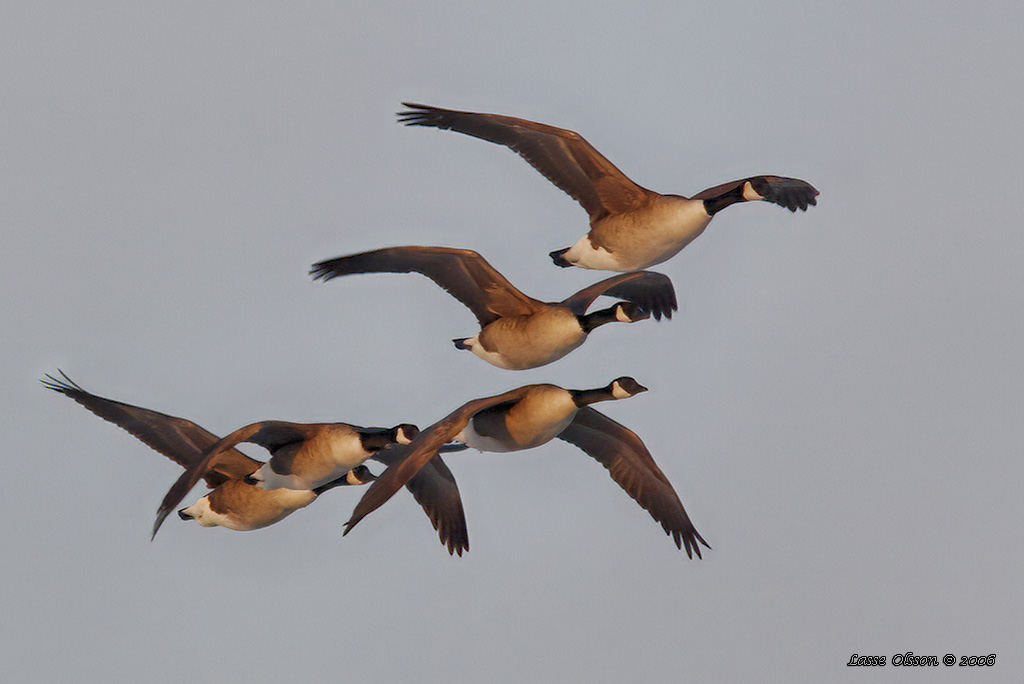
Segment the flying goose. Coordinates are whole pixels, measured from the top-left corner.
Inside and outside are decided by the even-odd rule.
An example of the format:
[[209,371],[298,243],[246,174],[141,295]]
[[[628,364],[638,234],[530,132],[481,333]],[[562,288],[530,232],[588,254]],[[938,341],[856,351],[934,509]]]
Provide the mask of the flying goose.
[[219,485],[192,505],[178,510],[178,516],[183,520],[194,520],[202,527],[220,526],[237,531],[248,531],[263,528],[282,520],[293,512],[310,504],[322,493],[337,486],[366,484],[375,478],[366,466],[360,465],[338,478],[313,489],[290,489],[286,488],[264,489],[243,479],[230,479]]
[[669,259],[700,235],[716,213],[733,203],[758,200],[775,203],[794,212],[816,204],[817,190],[803,180],[770,175],[753,176],[706,189],[689,198],[678,195],[663,195],[637,185],[618,169],[576,132],[513,117],[451,110],[421,104],[403,103],[410,110],[398,113],[399,121],[407,125],[448,129],[509,147],[553,183],[581,204],[590,216],[591,231],[570,247],[554,251],[550,255],[556,265],[626,272],[644,269]]
[[[61,371],[62,380],[48,374],[43,386],[67,396],[98,416],[122,428],[156,451],[166,456],[187,470],[194,469],[212,491],[194,504],[177,511],[181,519],[193,519],[203,526],[219,525],[234,530],[254,530],[276,523],[292,512],[309,504],[322,492],[337,486],[363,484],[375,478],[365,465],[359,465],[338,477],[312,489],[265,488],[245,481],[265,464],[233,448],[227,448],[205,467],[198,468],[206,450],[220,442],[218,437],[191,421],[94,395],[86,391]],[[450,552],[460,554],[469,547],[462,505],[455,480],[439,456],[406,485],[426,512]],[[391,448],[379,451],[372,457],[388,466],[400,459],[405,453]]]
[[575,445],[602,464],[617,484],[655,519],[690,558],[702,555],[698,543],[710,548],[694,527],[671,484],[656,464],[642,441],[634,432],[590,407],[591,403],[631,397],[647,389],[629,377],[620,377],[601,389],[569,390],[550,384],[527,385],[495,396],[477,399],[466,403],[418,435],[408,447],[406,457],[388,468],[370,486],[361,498],[345,528],[345,535],[363,518],[383,504],[448,442],[455,440],[482,451],[505,452],[535,448],[556,437]]
[[[667,276],[652,272],[636,272],[614,276],[590,286],[557,303],[541,302],[522,293],[475,251],[443,247],[403,246],[382,249],[326,260],[313,265],[311,272],[315,279],[327,280],[348,274],[385,272],[396,273],[416,272],[425,275],[470,309],[478,319],[481,330],[476,336],[452,340],[456,347],[468,350],[498,368],[517,370],[535,368],[556,361],[583,344],[592,329],[610,322],[637,322],[653,315],[655,319],[670,318],[677,305],[673,286]],[[587,314],[587,309],[597,297],[602,295],[623,299],[612,307]]]

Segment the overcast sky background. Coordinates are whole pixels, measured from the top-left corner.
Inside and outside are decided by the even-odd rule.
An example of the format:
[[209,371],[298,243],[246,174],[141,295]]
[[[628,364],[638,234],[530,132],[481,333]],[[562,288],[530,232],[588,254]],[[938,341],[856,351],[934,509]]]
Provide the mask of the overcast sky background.
[[[1024,242],[1021,222],[1024,8],[1019,2],[931,3],[571,3],[522,1],[502,4],[239,2],[19,2],[6,7],[0,29],[0,273],[3,332],[0,378],[5,445],[0,493],[0,658],[5,681],[201,682],[210,681],[623,682],[1020,681],[1024,642],[1021,528]],[[410,496],[397,496],[342,541],[342,525],[363,490],[342,488],[266,531],[238,533],[169,520],[153,543],[147,539],[157,504],[180,470],[132,438],[37,383],[58,368],[96,394],[189,418],[219,435],[260,419],[428,425],[465,401],[536,381],[588,389],[629,373],[652,391],[600,409],[640,433],[714,550],[691,562],[591,459],[561,441],[521,454],[454,454],[448,458],[466,504],[472,548],[465,558],[450,558]],[[395,125],[402,100],[519,116],[577,130],[642,186],[683,194],[759,172],[802,177],[820,189],[819,206],[799,215],[760,202],[730,208],[693,244],[660,268],[675,282],[682,306],[673,321],[602,328],[583,348],[553,365],[519,374],[493,368],[449,342],[477,330],[471,313],[418,275],[364,276],[314,284],[305,273],[316,260],[388,245],[437,244],[476,249],[528,295],[555,301],[608,274],[554,268],[546,254],[586,232],[586,213],[510,151],[462,135]],[[852,654],[998,655],[989,672],[847,668]]]

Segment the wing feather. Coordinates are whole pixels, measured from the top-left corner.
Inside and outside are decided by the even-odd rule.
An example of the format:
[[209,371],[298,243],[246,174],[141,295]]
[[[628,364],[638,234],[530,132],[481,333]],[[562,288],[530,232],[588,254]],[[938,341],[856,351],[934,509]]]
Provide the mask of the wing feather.
[[601,281],[579,291],[561,303],[578,315],[583,315],[596,298],[603,295],[618,298],[635,303],[651,313],[657,321],[663,316],[670,319],[673,311],[678,309],[674,288],[670,279],[663,274],[647,271],[639,271],[616,275]]
[[398,113],[399,121],[409,126],[423,126],[455,131],[508,147],[517,153],[546,178],[582,205],[593,222],[609,214],[620,213],[643,206],[653,193],[636,184],[576,132],[518,118],[493,114],[467,112],[411,103],[402,103],[410,110]]
[[[64,394],[101,418],[120,427],[154,450],[187,469],[194,466],[202,459],[204,451],[220,439],[192,421],[98,396],[86,391],[60,371],[62,379],[47,375],[44,384],[47,388]],[[262,463],[235,449],[230,449],[222,454],[216,471],[208,471],[203,475],[209,487],[213,488],[227,479],[239,479],[255,471]]]
[[694,195],[692,199],[710,200],[734,193],[746,183],[750,182],[755,191],[764,198],[764,201],[771,202],[795,212],[799,209],[805,211],[810,206],[815,206],[819,191],[807,182],[799,179],[769,175],[763,175],[746,178],[726,183],[706,189]]
[[[437,532],[442,543],[451,553],[460,555],[469,549],[468,531],[461,499],[455,478],[439,454],[435,454],[405,485],[417,503],[421,506]],[[389,466],[401,460],[408,454],[409,446],[392,445],[376,454],[373,458]]]
[[657,465],[641,439],[631,430],[589,407],[584,407],[578,411],[572,422],[558,437],[578,447],[603,465],[616,483],[657,521],[680,549],[685,548],[688,557],[701,557],[699,543],[711,548],[696,530],[671,484]]
[[533,313],[544,305],[523,294],[481,256],[473,250],[426,246],[403,246],[380,249],[322,261],[313,265],[310,272],[314,278],[326,281],[339,276],[361,273],[402,273],[417,272],[429,278],[472,311],[482,327],[499,318]]
[[495,396],[477,399],[466,403],[419,434],[409,445],[405,456],[387,468],[370,486],[357,504],[342,534],[348,534],[359,521],[382,505],[425,466],[447,442],[451,441],[468,423],[469,419],[477,412],[499,403],[520,398],[533,386],[527,385]]
[[225,455],[237,445],[244,442],[255,443],[273,452],[285,445],[297,441],[293,438],[306,433],[302,429],[311,427],[279,421],[262,421],[241,427],[207,448],[200,459],[186,469],[170,488],[159,506],[151,537],[154,537],[167,516],[181,501],[208,470],[217,469]]

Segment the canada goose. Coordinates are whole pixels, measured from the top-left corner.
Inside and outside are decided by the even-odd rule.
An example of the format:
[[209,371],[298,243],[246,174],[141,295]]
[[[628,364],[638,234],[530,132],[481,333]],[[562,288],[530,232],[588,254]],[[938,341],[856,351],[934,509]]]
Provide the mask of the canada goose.
[[685,549],[689,558],[702,555],[698,543],[710,548],[694,527],[674,490],[639,437],[629,429],[588,406],[596,402],[630,397],[647,389],[629,377],[621,377],[602,388],[587,390],[567,390],[551,384],[528,385],[497,395],[468,402],[418,435],[409,447],[407,457],[391,466],[371,484],[360,500],[345,528],[345,535],[364,517],[383,504],[448,442],[455,440],[482,451],[507,452],[537,447],[556,437],[575,445],[606,467],[612,478],[671,535],[677,547]]
[[415,425],[404,424],[389,428],[367,428],[341,423],[294,423],[282,421],[262,421],[241,427],[210,447],[205,457],[211,461],[217,461],[220,452],[231,449],[241,443],[250,442],[266,448],[271,454],[270,459],[257,470],[246,477],[247,481],[267,489],[281,488],[310,489],[320,486],[347,472],[391,444],[408,444],[419,432]]
[[237,531],[248,531],[263,528],[282,520],[293,512],[310,504],[322,493],[336,486],[366,484],[375,478],[366,466],[360,465],[338,478],[313,489],[290,489],[286,488],[264,489],[243,479],[230,479],[219,485],[192,505],[178,510],[178,516],[183,520],[194,520],[202,527],[220,526]]
[[[329,280],[342,275],[382,272],[399,273],[417,272],[427,276],[470,309],[478,319],[481,330],[476,336],[452,340],[457,348],[466,349],[498,368],[517,370],[535,368],[556,361],[582,345],[594,328],[609,322],[636,322],[652,316],[670,318],[677,305],[673,287],[666,275],[650,272],[636,272],[614,276],[590,286],[557,303],[545,303],[524,295],[474,250],[441,247],[405,246],[381,249],[322,261],[312,266],[311,273],[315,279]],[[586,310],[597,297],[603,295],[624,299],[612,307],[587,314]]]
[[425,126],[451,130],[506,146],[516,152],[549,180],[580,203],[589,214],[591,230],[570,247],[554,251],[550,255],[556,265],[625,272],[644,269],[667,260],[700,235],[715,214],[733,203],[758,200],[773,202],[794,212],[816,204],[817,190],[803,180],[769,175],[753,176],[706,189],[689,198],[677,195],[663,195],[646,189],[634,183],[576,132],[526,120],[505,116],[452,110],[412,103],[402,103],[411,110],[398,113],[400,122],[413,126]]
[[[212,491],[191,506],[177,512],[182,519],[194,519],[202,526],[220,525],[234,530],[250,530],[268,526],[310,503],[323,491],[345,484],[363,484],[375,478],[367,467],[359,465],[337,478],[312,489],[267,489],[244,480],[265,465],[233,448],[227,448],[198,473]],[[44,386],[67,396],[98,416],[121,427],[150,447],[187,469],[195,469],[204,458],[205,451],[218,443],[219,438],[191,421],[105,398],[87,392],[61,371],[62,380],[47,374]],[[421,505],[451,553],[460,553],[469,547],[462,505],[455,480],[439,456],[406,486]],[[392,449],[380,450],[372,457],[388,465],[400,459],[405,453]]]

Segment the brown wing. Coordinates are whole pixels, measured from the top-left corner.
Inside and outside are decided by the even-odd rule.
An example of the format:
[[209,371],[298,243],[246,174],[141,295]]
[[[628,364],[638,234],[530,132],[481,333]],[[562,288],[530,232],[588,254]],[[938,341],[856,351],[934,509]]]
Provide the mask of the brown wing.
[[646,447],[637,435],[627,428],[588,406],[578,411],[572,422],[558,437],[575,445],[607,468],[613,480],[657,521],[674,540],[677,548],[684,548],[691,559],[694,552],[700,559],[701,553],[698,542],[710,548],[694,527],[671,484],[654,461]]
[[583,315],[594,300],[601,295],[614,297],[635,303],[651,313],[657,321],[663,316],[670,319],[673,313],[678,307],[674,290],[671,280],[663,274],[647,271],[638,271],[618,275],[608,278],[583,289],[561,302],[577,315]]
[[240,443],[247,442],[255,443],[273,452],[306,437],[309,430],[316,426],[275,421],[262,421],[242,427],[207,448],[200,460],[188,467],[167,492],[158,510],[151,538],[155,536],[163,521],[208,470],[219,470],[219,465],[224,455]]
[[[122,428],[151,448],[186,468],[192,467],[201,460],[205,450],[218,441],[218,437],[191,421],[94,395],[84,390],[61,371],[62,380],[49,375],[43,383],[47,388],[61,393],[77,402],[98,416]],[[219,460],[217,471],[209,471],[203,474],[208,486],[212,488],[229,479],[240,479],[255,471],[263,463],[249,457],[237,450],[232,449],[223,453]]]
[[750,182],[755,191],[767,201],[784,207],[794,212],[798,209],[805,211],[808,207],[816,205],[816,196],[820,193],[814,187],[805,181],[793,178],[765,175],[741,179],[706,189],[695,195],[691,199],[713,200],[722,197],[726,197],[733,193],[745,183]]
[[402,103],[411,110],[398,113],[399,121],[408,125],[434,127],[451,130],[509,147],[549,180],[580,203],[594,221],[607,215],[631,210],[643,205],[652,193],[634,183],[576,132],[509,116],[458,111],[411,103]]
[[420,433],[408,446],[408,451],[405,457],[392,465],[373,482],[359,501],[346,525],[343,535],[348,533],[364,517],[381,506],[426,465],[437,454],[441,447],[452,439],[464,428],[475,413],[496,404],[521,398],[532,386],[528,385],[491,397],[478,399],[468,402]]
[[542,303],[525,295],[516,288],[475,251],[442,247],[416,246],[402,246],[382,249],[326,260],[313,265],[310,272],[314,279],[328,280],[343,275],[380,272],[401,273],[417,272],[429,278],[470,309],[477,318],[482,327],[498,318],[532,313],[543,307]]
[[[469,550],[468,530],[461,499],[455,478],[438,453],[426,463],[405,485],[429,518],[443,545],[447,547],[450,554],[460,554]],[[409,446],[392,445],[372,457],[389,466],[403,459],[408,454]]]

